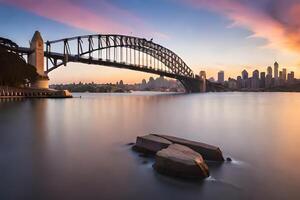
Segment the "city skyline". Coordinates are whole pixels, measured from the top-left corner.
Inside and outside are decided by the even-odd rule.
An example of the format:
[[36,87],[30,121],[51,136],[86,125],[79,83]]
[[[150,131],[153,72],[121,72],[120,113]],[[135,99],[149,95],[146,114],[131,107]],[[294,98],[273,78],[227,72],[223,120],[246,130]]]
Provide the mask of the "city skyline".
[[229,89],[236,90],[249,90],[268,89],[296,84],[299,80],[295,76],[295,71],[288,71],[288,69],[280,66],[276,60],[273,66],[269,66],[265,68],[265,71],[261,71],[257,69],[253,70],[251,75],[251,70],[249,73],[245,68],[239,75],[235,77],[229,77],[228,80],[225,80],[225,72],[223,70],[219,71],[217,75],[217,80],[210,76],[209,80],[213,82],[217,82],[224,85],[227,85]]
[[[255,69],[263,70],[271,60],[277,60],[281,65],[295,72],[297,78],[299,78],[299,41],[298,36],[299,24],[296,19],[300,17],[299,4],[296,0],[256,1],[248,2],[243,0],[235,1],[222,0],[204,1],[185,1],[165,0],[161,1],[155,0],[141,4],[139,1],[134,0],[125,2],[120,0],[106,1],[89,0],[82,3],[78,1],[64,0],[59,2],[46,0],[42,0],[38,3],[28,0],[0,0],[0,22],[2,26],[0,33],[3,37],[8,37],[19,44],[25,46],[35,30],[40,30],[45,40],[49,40],[92,33],[116,33],[132,35],[151,39],[171,49],[186,61],[189,67],[197,74],[202,70],[207,71],[207,77],[216,76],[217,72],[222,69],[226,71],[225,78],[238,76],[245,67],[249,72]],[[143,79],[148,79],[151,75],[143,73],[82,64],[69,63],[67,67],[63,67],[54,71],[49,74],[51,83],[88,82],[115,82],[121,79],[129,83],[138,82]],[[273,13],[270,13],[269,8],[273,8]]]

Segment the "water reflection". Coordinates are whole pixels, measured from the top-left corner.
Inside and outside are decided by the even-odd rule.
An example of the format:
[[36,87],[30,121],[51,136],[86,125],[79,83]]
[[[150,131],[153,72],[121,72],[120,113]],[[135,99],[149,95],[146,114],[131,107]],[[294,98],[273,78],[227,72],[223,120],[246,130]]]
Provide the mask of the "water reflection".
[[[300,162],[299,139],[300,129],[297,116],[300,112],[300,94],[284,93],[218,93],[187,95],[179,94],[141,93],[131,94],[77,94],[83,98],[64,99],[0,100],[0,164],[1,168],[0,199],[136,199],[197,199],[299,199],[298,187],[300,183],[300,174],[294,164]],[[153,160],[139,156],[131,151],[127,143],[134,141],[136,136],[150,133],[165,133],[209,143],[221,146],[226,156],[234,158],[233,162],[217,165],[210,163],[211,177],[203,182],[188,182],[174,179],[156,174],[152,168]]]

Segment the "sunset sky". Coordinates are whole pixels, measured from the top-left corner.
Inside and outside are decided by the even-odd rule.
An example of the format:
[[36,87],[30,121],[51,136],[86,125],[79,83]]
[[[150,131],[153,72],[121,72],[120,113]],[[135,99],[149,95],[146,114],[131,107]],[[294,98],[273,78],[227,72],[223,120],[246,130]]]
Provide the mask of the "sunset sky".
[[[99,33],[110,33],[131,35],[148,38],[172,50],[182,58],[194,72],[198,74],[200,70],[206,70],[209,76],[216,76],[217,71],[224,70],[226,77],[236,77],[244,68],[251,72],[255,69],[266,71],[267,66],[272,65],[276,61],[280,63],[280,68],[285,67],[296,72],[296,77],[300,78],[300,0],[87,0],[83,1],[77,0],[0,0],[0,37],[7,37],[23,46],[27,46],[35,30],[39,30],[45,41],[86,34]],[[148,78],[153,75],[126,70],[97,66],[69,63],[67,67],[60,67],[49,74],[52,83],[83,82],[93,81],[101,83],[118,81],[122,79],[125,83],[140,82],[144,78]]]

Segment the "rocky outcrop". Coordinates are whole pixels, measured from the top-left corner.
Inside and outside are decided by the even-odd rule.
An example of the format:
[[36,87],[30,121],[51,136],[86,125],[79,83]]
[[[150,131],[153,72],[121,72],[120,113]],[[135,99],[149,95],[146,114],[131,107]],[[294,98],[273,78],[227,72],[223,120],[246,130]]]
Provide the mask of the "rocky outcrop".
[[163,149],[167,147],[173,143],[168,140],[154,135],[149,134],[151,135],[139,136],[138,138],[137,136],[136,143],[133,147],[133,149],[139,152],[145,153],[149,153],[154,154]]
[[209,172],[208,167],[201,155],[190,148],[179,144],[172,144],[167,148],[163,149],[157,152],[155,164],[153,165],[154,169],[163,174],[184,178],[192,178],[201,179],[205,178],[209,176]]
[[221,151],[218,147],[211,145],[194,141],[192,141],[176,137],[165,135],[153,134],[153,135],[158,137],[163,138],[173,143],[180,144],[188,147],[201,154],[205,160],[218,161],[224,161],[224,159],[223,155]]

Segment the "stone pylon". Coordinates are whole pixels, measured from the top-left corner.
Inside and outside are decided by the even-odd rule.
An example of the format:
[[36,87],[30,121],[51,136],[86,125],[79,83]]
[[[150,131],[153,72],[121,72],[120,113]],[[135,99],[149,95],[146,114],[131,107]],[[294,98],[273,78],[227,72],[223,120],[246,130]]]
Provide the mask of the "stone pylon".
[[199,78],[200,76],[200,92],[206,92],[206,72],[204,71],[200,71]]
[[47,75],[45,74],[44,69],[44,42],[41,35],[39,31],[36,31],[33,36],[32,40],[30,42],[30,49],[34,52],[32,53],[31,53],[28,59],[28,63],[36,67],[36,70],[39,76],[36,82],[34,83],[32,83],[32,87],[37,88],[49,88],[49,79]]

